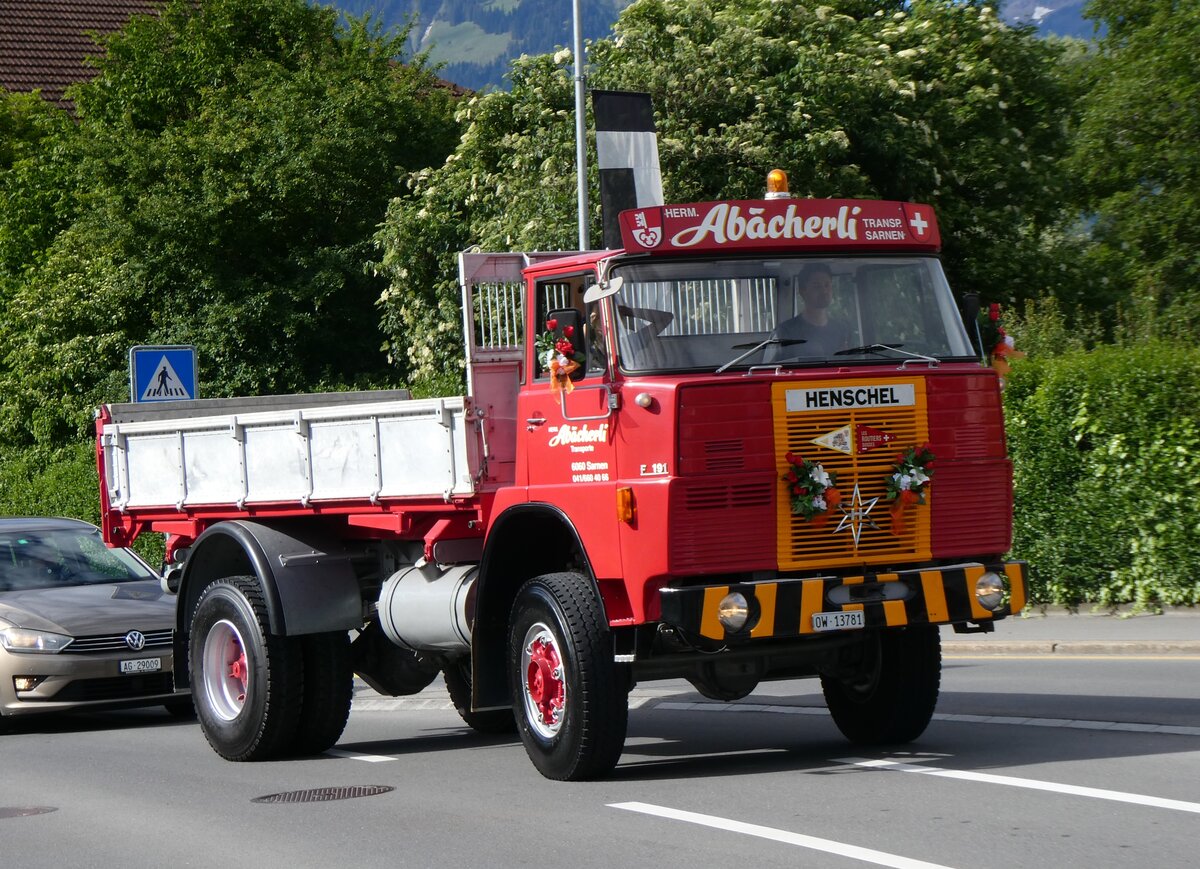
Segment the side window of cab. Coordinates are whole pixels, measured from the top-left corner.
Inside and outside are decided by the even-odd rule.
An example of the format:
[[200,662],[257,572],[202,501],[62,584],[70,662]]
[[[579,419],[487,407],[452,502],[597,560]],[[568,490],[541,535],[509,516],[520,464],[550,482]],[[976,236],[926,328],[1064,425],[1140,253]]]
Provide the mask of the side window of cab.
[[583,296],[589,286],[595,283],[595,276],[590,272],[577,275],[557,277],[540,281],[536,286],[536,339],[534,369],[537,379],[549,379],[550,367],[555,358],[575,365],[570,375],[573,382],[606,370],[605,340],[598,303],[584,304]]

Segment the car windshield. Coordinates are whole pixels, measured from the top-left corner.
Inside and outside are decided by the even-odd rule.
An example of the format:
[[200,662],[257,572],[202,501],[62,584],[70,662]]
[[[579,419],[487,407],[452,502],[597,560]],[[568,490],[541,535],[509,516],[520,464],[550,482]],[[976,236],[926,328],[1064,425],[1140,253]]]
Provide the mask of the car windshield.
[[155,573],[127,550],[107,548],[98,531],[91,532],[68,529],[40,529],[15,532],[0,531],[0,591],[19,590],[156,579]]
[[932,257],[910,256],[828,257],[798,257],[637,262],[613,270],[624,279],[615,299],[621,368],[631,372],[741,369],[756,365],[861,364],[892,360],[976,358],[939,261]]

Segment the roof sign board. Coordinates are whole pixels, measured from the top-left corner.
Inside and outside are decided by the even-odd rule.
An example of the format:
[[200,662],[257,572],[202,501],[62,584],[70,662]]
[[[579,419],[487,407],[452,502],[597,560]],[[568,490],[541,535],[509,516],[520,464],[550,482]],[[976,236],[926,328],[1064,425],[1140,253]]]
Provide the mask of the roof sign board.
[[135,402],[147,402],[181,400],[189,400],[198,398],[196,353],[193,345],[172,346],[136,346],[130,349],[130,378],[131,400]]
[[688,252],[815,249],[830,250],[861,248],[934,253],[940,248],[940,236],[932,206],[881,200],[776,199],[700,203],[640,208],[620,213],[623,246],[627,253],[677,254]]

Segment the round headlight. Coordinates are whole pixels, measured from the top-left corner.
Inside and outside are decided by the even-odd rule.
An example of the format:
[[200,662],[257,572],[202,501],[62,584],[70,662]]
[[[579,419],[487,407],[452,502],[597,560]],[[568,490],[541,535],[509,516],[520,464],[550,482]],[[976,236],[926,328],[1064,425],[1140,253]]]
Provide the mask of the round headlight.
[[718,607],[718,620],[728,631],[735,632],[742,630],[748,622],[750,611],[748,602],[745,596],[738,592],[731,592],[722,599]]
[[983,574],[977,581],[975,588],[975,593],[978,601],[987,610],[995,612],[1002,608],[1008,601],[1009,595],[1006,577],[990,571]]

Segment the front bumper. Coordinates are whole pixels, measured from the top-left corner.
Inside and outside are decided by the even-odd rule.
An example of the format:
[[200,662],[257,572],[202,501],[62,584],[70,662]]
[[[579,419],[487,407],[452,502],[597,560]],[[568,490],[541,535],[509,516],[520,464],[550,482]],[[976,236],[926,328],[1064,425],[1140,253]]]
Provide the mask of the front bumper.
[[[173,683],[173,657],[170,646],[134,653],[72,655],[68,650],[55,655],[42,655],[10,653],[0,649],[0,716],[18,716],[76,710],[156,705],[188,697],[188,692],[176,692]],[[120,673],[120,661],[140,658],[158,658],[161,669],[152,673],[124,674]],[[17,691],[13,680],[15,676],[33,677],[39,680],[34,690]]]
[[[922,570],[870,573],[862,576],[785,579],[718,586],[669,587],[661,589],[662,622],[678,629],[687,636],[721,643],[820,635],[813,625],[814,614],[862,610],[866,629],[913,625],[991,622],[1021,611],[1027,598],[1027,563],[1015,561],[986,564],[975,562]],[[1008,578],[1008,601],[997,611],[988,610],[979,603],[974,592],[976,581],[989,570]],[[730,633],[716,617],[722,599],[736,590],[750,602],[751,618],[742,630]]]

